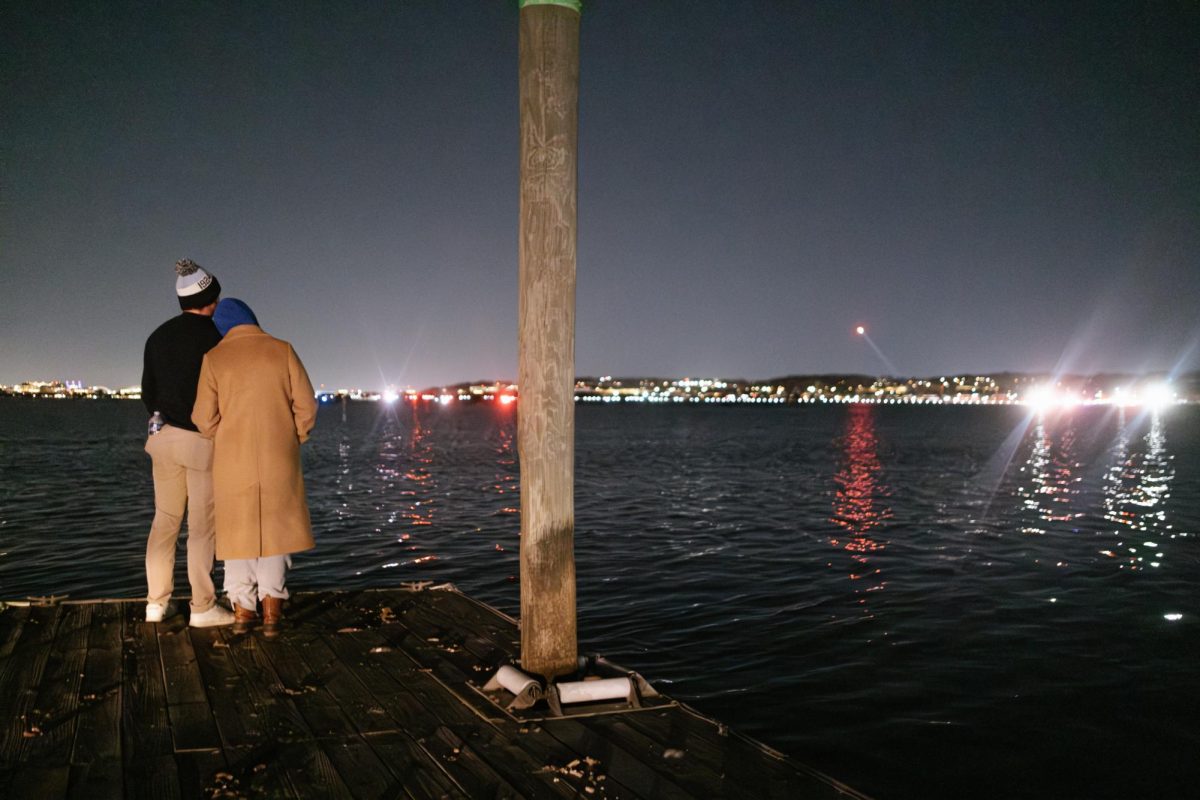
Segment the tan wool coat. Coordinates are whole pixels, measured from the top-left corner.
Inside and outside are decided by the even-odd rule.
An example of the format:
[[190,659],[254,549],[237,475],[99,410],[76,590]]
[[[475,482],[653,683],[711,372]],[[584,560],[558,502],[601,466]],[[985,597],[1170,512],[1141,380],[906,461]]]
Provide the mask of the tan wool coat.
[[213,477],[215,508],[216,557],[222,560],[255,558],[297,552],[314,547],[300,461],[300,444],[306,440],[315,422],[317,405],[309,378],[292,346],[263,332],[257,325],[237,325],[203,359],[192,420],[202,435],[214,439]]

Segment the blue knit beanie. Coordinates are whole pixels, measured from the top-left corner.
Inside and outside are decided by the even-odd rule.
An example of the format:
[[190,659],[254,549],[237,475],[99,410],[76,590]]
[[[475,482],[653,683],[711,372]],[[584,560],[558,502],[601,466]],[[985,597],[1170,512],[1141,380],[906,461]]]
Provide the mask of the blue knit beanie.
[[218,304],[212,319],[220,334],[224,336],[234,327],[247,324],[258,325],[258,321],[254,313],[247,304],[237,298],[224,298]]

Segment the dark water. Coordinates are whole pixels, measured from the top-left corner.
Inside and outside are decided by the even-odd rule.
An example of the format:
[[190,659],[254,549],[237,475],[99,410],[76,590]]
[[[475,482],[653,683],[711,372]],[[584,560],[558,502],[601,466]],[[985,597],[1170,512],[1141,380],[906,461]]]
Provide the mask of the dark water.
[[[1039,420],[1012,408],[606,406],[578,408],[577,539],[581,647],[637,669],[669,693],[879,798],[964,797],[1185,797],[1200,792],[1200,602],[1200,408],[1175,408],[1157,417],[1090,408]],[[319,549],[297,559],[292,588],[378,586],[418,579],[446,580],[516,616],[518,608],[518,491],[513,408],[357,405],[323,408],[304,464]],[[152,511],[149,461],[141,450],[145,416],[135,403],[0,399],[0,597],[69,593],[74,597],[139,596],[143,591],[142,550]]]

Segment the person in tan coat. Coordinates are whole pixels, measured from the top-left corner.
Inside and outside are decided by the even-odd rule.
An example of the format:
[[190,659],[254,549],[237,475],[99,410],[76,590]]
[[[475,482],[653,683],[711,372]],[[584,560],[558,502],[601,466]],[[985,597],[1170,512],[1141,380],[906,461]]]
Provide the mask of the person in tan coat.
[[251,309],[241,300],[226,298],[219,303],[212,319],[223,339],[203,357],[192,419],[201,434],[214,440],[213,473],[215,509],[216,557],[225,562],[225,589],[234,605],[236,623],[243,631],[257,618],[257,599],[263,603],[263,635],[275,635],[281,618],[283,601],[287,599],[286,573],[292,554],[315,546],[305,495],[299,448],[314,427],[317,405],[309,377],[291,345],[264,333]]

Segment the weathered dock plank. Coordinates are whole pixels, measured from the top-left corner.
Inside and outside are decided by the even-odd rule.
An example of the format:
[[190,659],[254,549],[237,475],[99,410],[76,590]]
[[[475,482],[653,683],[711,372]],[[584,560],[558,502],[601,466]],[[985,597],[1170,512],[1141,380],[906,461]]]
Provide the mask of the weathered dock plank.
[[124,642],[122,688],[121,750],[125,796],[131,800],[169,798],[179,798],[178,764],[174,753],[156,624],[144,622],[142,603],[130,602],[124,606]]
[[22,621],[22,629],[0,671],[0,768],[6,776],[0,779],[0,785],[7,781],[9,794],[26,793],[32,774],[47,784],[62,781],[64,788],[69,778],[69,769],[61,770],[51,764],[28,765],[28,739],[42,734],[42,715],[36,704],[41,683],[55,650],[54,643],[63,615],[63,607],[31,607]]
[[31,800],[50,800],[64,796],[68,788],[70,777],[70,767],[63,765],[53,766],[27,765],[21,768],[13,770],[4,791],[3,797],[24,798]]
[[271,797],[276,798],[690,798],[833,798],[862,796],[666,697],[639,709],[611,703],[557,718],[547,706],[516,714],[481,689],[500,665],[517,663],[520,641],[515,621],[449,588],[405,588],[298,594],[289,602],[283,634],[268,640],[258,630],[190,629],[183,613],[156,624],[145,623],[141,601],[76,602],[0,607],[0,796],[42,799]]
[[29,617],[31,612],[30,606],[14,606],[6,609],[6,625],[0,625],[0,659],[6,659],[0,665],[0,680],[3,680],[9,669],[14,669],[18,667],[18,662],[7,659],[12,653],[24,630],[25,624]]
[[[505,733],[495,729],[494,724],[429,675],[427,669],[407,656],[398,643],[415,641],[414,634],[401,623],[396,613],[406,616],[416,605],[407,592],[346,599],[332,619],[346,624],[335,628],[334,637],[346,640],[341,649],[358,675],[369,675],[369,687],[381,696],[380,705],[399,708],[406,716],[405,729],[418,732],[420,748],[469,796],[492,796],[543,797],[576,796],[546,777],[543,762],[534,763],[528,754],[515,747]],[[379,670],[372,669],[371,661],[380,666]],[[362,599],[367,604],[355,606]]]
[[123,794],[120,754],[121,720],[122,649],[124,628],[121,603],[99,603],[93,605],[87,644],[87,651],[79,688],[80,711],[70,758],[72,769],[68,797],[90,800],[115,800]]
[[12,643],[10,655],[0,669],[0,717],[4,724],[0,739],[0,763],[6,766],[16,762],[25,733],[25,712],[32,707],[37,686],[52,650],[51,646],[62,611],[61,607],[34,607],[28,609],[22,622],[20,632]]
[[[272,667],[259,646],[257,637],[235,634],[228,628],[222,628],[213,641],[211,653],[206,654],[206,662],[212,664],[221,657],[223,670],[232,670],[236,673],[222,676],[229,684],[211,684],[225,697],[218,720],[219,730],[230,738],[230,746],[254,746],[266,742],[290,742],[312,738],[312,733],[300,712],[290,700]],[[208,655],[214,660],[207,662]],[[241,727],[241,736],[236,730]]]
[[207,692],[202,680],[192,642],[191,631],[183,614],[178,614],[157,625],[159,649],[162,665],[167,703],[175,752],[220,750],[221,746]]
[[32,706],[26,713],[23,745],[19,754],[19,761],[51,764],[68,762],[77,726],[80,695],[79,687],[87,651],[92,606],[77,605],[65,607],[62,612],[42,677],[38,682],[35,693],[31,688]]
[[371,632],[363,633],[358,631],[324,636],[325,644],[350,668],[365,690],[386,712],[387,718],[395,727],[385,732],[366,732],[366,739],[375,752],[404,776],[415,797],[466,796],[465,791],[442,766],[438,757],[420,741],[433,734],[432,717],[415,692],[421,689],[411,674],[417,667],[402,657],[399,666],[389,668],[381,653],[371,654],[370,650],[381,646],[382,638]]
[[214,720],[222,747],[227,750],[252,746],[266,738],[279,739],[281,731],[268,729],[265,715],[261,713],[259,704],[247,685],[249,681],[237,667],[222,628],[208,628],[192,631],[193,647],[201,679],[211,705]]

